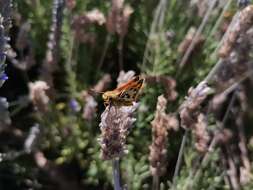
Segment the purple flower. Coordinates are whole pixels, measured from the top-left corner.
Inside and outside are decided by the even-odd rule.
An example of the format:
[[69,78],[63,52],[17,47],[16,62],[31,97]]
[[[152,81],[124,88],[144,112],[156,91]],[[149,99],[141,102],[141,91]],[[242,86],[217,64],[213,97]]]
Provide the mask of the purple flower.
[[4,81],[8,80],[8,76],[4,73],[3,72],[0,76],[0,80],[3,81]]
[[0,88],[8,78],[8,76],[4,73],[0,73]]
[[74,112],[79,112],[81,108],[81,107],[77,100],[73,98],[72,98],[69,103],[69,105],[70,109]]

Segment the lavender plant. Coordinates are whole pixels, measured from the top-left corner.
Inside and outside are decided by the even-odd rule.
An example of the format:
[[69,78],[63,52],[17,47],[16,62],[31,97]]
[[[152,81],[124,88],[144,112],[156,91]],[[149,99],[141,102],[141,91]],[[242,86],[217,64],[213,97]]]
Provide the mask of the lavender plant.
[[7,0],[5,1],[1,1],[0,7],[1,5],[0,16],[0,88],[3,84],[5,80],[6,81],[8,78],[6,73],[5,72],[5,66],[6,68],[5,62],[6,58],[6,54],[8,47],[8,40],[9,42],[8,33],[9,29],[11,26],[11,17],[10,19],[12,2],[11,0]]
[[[13,8],[10,12],[10,0],[1,0],[0,5],[1,16],[0,24],[0,110],[0,189],[113,189],[130,189],[137,190],[162,189],[244,189],[249,190],[253,188],[252,177],[252,109],[252,1],[196,0],[127,1],[117,0],[108,1],[44,0],[35,0],[13,1]],[[138,74],[145,78],[146,85],[137,104],[128,107],[104,106],[100,95],[112,87],[128,81],[133,76]],[[9,28],[11,20],[13,27]]]

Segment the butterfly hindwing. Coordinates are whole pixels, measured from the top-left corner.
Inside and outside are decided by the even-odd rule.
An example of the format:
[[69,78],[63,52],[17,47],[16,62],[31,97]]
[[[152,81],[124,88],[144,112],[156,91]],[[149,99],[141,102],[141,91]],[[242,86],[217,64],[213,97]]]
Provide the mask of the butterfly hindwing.
[[129,88],[131,89],[125,90],[122,92],[121,93],[119,96],[119,99],[121,99],[125,101],[134,101],[137,94],[138,90],[133,88]]
[[141,79],[137,81],[132,85],[131,85],[120,93],[119,98],[125,101],[131,101],[131,102],[136,100],[138,94],[140,89],[141,88],[143,83],[143,79]]

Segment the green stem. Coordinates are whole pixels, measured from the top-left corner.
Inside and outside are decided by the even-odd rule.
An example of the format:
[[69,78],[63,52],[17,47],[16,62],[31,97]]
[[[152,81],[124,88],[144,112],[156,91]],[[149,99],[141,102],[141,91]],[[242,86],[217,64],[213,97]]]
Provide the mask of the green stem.
[[158,175],[154,175],[153,178],[152,190],[159,190],[160,189],[159,186],[160,188],[159,181],[159,176]]
[[176,177],[178,176],[179,170],[182,162],[183,152],[185,147],[186,141],[189,131],[190,130],[185,130],[185,131],[181,144],[179,152],[178,157],[176,164],[175,171],[173,177],[172,186],[174,189],[175,185]]
[[99,62],[98,69],[99,71],[103,65],[105,58],[106,54],[108,50],[111,39],[111,35],[109,34],[107,34],[107,35],[104,48],[103,49],[102,55]]
[[119,159],[113,159],[112,162],[113,168],[113,172],[114,186],[114,190],[122,190],[121,186],[120,185],[120,172],[119,163]]

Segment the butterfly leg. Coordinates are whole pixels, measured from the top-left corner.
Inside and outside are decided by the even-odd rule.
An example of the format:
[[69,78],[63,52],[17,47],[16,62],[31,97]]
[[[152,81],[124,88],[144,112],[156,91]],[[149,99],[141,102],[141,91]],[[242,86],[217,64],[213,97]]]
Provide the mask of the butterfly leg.
[[108,100],[106,103],[105,101],[106,105],[106,109],[108,105],[108,111],[110,111],[110,110],[113,105],[113,104],[112,100]]
[[111,102],[107,105],[109,106],[109,110],[108,110],[109,112],[112,106],[112,103]]
[[104,102],[105,109],[108,105],[110,104],[108,102]]

